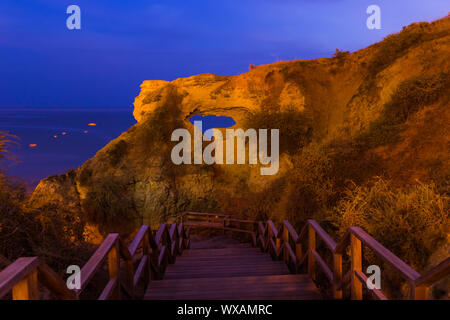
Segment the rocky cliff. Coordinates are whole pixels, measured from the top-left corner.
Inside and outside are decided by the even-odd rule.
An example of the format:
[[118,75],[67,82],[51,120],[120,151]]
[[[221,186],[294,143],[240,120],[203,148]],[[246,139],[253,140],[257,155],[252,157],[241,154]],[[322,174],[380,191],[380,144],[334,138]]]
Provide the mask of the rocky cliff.
[[[450,160],[449,152],[450,138],[449,81],[450,61],[450,17],[435,22],[414,24],[376,44],[353,53],[338,51],[332,58],[282,62],[254,67],[249,72],[229,77],[204,74],[170,81],[149,80],[142,83],[140,95],[134,101],[134,116],[138,123],[107,145],[75,171],[41,180],[30,200],[36,207],[51,202],[57,202],[83,213],[103,231],[120,227],[125,232],[145,220],[156,224],[183,210],[225,211],[243,215],[270,215],[262,199],[274,204],[270,210],[285,210],[287,202],[304,201],[301,195],[315,193],[295,185],[296,170],[304,164],[311,150],[321,149],[330,158],[337,154],[336,144],[340,146],[336,170],[358,184],[363,184],[375,176],[384,176],[400,187],[412,184],[417,180],[443,185],[448,179]],[[232,116],[236,123],[235,128],[280,128],[280,171],[275,176],[261,176],[257,165],[174,165],[170,158],[170,152],[175,143],[170,141],[171,132],[177,128],[194,129],[188,118],[194,115]],[[304,215],[315,214],[313,207],[295,207],[290,211],[305,210]],[[336,180],[337,174],[330,173],[326,181]],[[314,171],[317,160],[310,161],[310,172]],[[280,213],[281,218],[294,213]]]

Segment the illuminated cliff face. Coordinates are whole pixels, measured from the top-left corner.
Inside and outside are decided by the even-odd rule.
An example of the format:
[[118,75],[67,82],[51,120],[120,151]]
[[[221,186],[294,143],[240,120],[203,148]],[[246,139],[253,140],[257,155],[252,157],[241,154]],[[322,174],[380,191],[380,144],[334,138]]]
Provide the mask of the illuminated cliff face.
[[[102,149],[73,173],[58,178],[44,179],[35,190],[31,200],[36,206],[52,201],[67,203],[88,213],[93,221],[106,229],[117,225],[129,231],[135,222],[140,223],[144,220],[156,223],[184,210],[247,212],[251,197],[269,192],[280,192],[275,201],[283,203],[288,192],[283,190],[296,182],[290,180],[304,149],[313,144],[324,146],[336,139],[350,141],[349,145],[363,146],[351,156],[364,166],[364,159],[375,159],[373,171],[358,175],[359,182],[363,182],[373,174],[383,174],[400,185],[411,183],[416,179],[427,181],[449,170],[450,117],[448,105],[448,77],[450,66],[450,18],[445,18],[431,24],[416,24],[380,43],[351,54],[339,53],[333,58],[304,61],[281,62],[256,67],[244,74],[228,77],[205,74],[175,80],[171,82],[156,80],[144,81],[139,95],[134,102],[134,116],[138,123]],[[231,117],[236,123],[233,128],[271,128],[280,130],[280,157],[279,172],[272,176],[260,176],[259,165],[177,166],[170,161],[170,152],[174,144],[169,137],[175,128],[186,128],[192,132],[193,126],[189,120],[195,115],[211,115]],[[391,110],[404,102],[408,106],[409,96],[413,106],[403,118]]]

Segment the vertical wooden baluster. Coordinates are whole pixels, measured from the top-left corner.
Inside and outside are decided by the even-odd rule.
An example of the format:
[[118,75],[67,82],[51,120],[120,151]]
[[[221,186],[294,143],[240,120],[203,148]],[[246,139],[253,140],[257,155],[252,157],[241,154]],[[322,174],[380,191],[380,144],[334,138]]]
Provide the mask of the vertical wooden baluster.
[[426,300],[428,295],[428,287],[417,287],[413,284],[410,285],[411,289],[411,299],[414,300]]
[[147,256],[147,264],[145,273],[145,277],[144,277],[147,284],[152,278],[151,271],[151,261],[150,250],[149,243],[150,245],[149,235],[150,231],[146,232],[143,238],[143,245],[142,243],[143,251],[143,257],[146,256]]
[[281,240],[278,236],[276,239],[276,260],[278,260],[280,255],[281,245]]
[[[283,227],[283,239],[284,243],[289,243],[289,233],[288,229]],[[284,261],[287,263],[289,263],[289,259],[290,259],[289,253],[285,245],[284,252]]]
[[338,289],[338,286],[342,279],[342,254],[337,253],[333,253],[333,263],[334,267],[333,272],[333,293],[334,299],[342,299],[343,295],[342,288]]
[[271,237],[271,232],[270,227],[269,229],[266,225],[266,229],[267,231],[265,233],[265,242],[264,240],[265,244],[265,250],[263,251],[267,251],[269,248],[269,244]]
[[308,225],[308,243],[309,247],[308,260],[308,272],[312,280],[316,280],[315,264],[314,255],[313,257],[312,251],[316,249],[316,233],[314,229],[311,225]]
[[296,243],[296,272],[298,272],[298,265],[300,262],[303,256],[302,253],[302,244],[300,243]]
[[114,299],[120,299],[120,260],[118,248],[118,241],[116,241],[116,242],[108,254],[108,268],[110,280],[115,278],[117,281],[116,289],[115,289],[113,294],[111,298]]
[[361,241],[355,236],[351,233],[351,298],[354,300],[362,300],[362,284],[356,276],[356,271],[362,271],[362,252]]
[[13,287],[12,292],[12,300],[38,300],[38,279],[37,270],[34,270],[26,277],[20,281]]
[[133,260],[131,259],[125,261],[125,269],[126,281],[128,285],[131,294],[131,298],[134,299],[135,297],[134,283],[133,274]]

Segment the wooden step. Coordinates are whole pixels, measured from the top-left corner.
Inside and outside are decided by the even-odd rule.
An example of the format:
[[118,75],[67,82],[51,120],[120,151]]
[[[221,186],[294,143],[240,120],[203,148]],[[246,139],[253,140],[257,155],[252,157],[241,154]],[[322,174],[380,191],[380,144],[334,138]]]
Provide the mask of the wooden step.
[[224,237],[217,237],[208,240],[194,241],[192,245],[193,249],[185,250],[182,256],[178,257],[175,264],[169,265],[162,280],[150,282],[145,297],[147,299],[218,299],[223,300],[242,299],[320,299],[319,292],[308,275],[291,275],[284,261],[273,261],[267,253],[263,253],[260,249],[242,244],[235,240]]
[[215,278],[179,279],[170,280],[152,281],[147,290],[144,299],[149,300],[197,300],[262,300],[266,299],[275,300],[298,300],[302,299],[306,300],[321,299],[319,292],[308,275],[273,275],[271,276],[258,276]]

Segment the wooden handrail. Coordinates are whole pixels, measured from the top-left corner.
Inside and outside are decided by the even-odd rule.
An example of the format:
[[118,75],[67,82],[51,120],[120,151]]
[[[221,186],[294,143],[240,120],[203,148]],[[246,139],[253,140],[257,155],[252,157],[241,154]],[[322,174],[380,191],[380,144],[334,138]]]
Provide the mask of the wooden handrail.
[[[109,280],[99,296],[99,300],[120,299],[123,292],[131,298],[136,298],[136,289],[141,278],[145,278],[147,282],[151,279],[161,279],[168,264],[175,262],[175,257],[190,246],[189,233],[183,224],[172,224],[169,231],[168,226],[163,223],[154,237],[148,225],[141,227],[128,248],[126,247],[118,234],[109,234],[81,269],[81,285],[79,290],[69,290],[64,282],[56,273],[37,257],[23,258],[18,259],[0,272],[0,298],[11,292],[14,300],[38,299],[38,282],[44,285],[59,299],[79,299],[94,276],[101,270],[104,263],[108,265]],[[137,267],[134,271],[134,262],[137,262]]]
[[[426,273],[421,275],[359,227],[350,227],[340,241],[336,243],[322,227],[314,219],[309,219],[298,234],[289,222],[284,219],[278,229],[273,221],[261,222],[263,221],[242,220],[254,226],[252,235],[253,243],[259,246],[261,250],[270,254],[273,259],[278,260],[283,259],[293,273],[301,272],[302,266],[307,265],[308,272],[312,279],[316,279],[316,274],[319,269],[325,275],[332,285],[334,299],[342,299],[347,284],[351,284],[351,299],[362,299],[363,286],[366,287],[367,276],[362,272],[362,244],[373,251],[381,260],[389,265],[409,283],[411,290],[410,299],[426,299],[428,287],[450,274],[450,257]],[[333,257],[331,268],[317,250],[317,239],[323,242]],[[349,248],[351,269],[343,275],[343,257],[346,253]],[[371,289],[367,292],[377,299],[387,299],[383,292],[377,289]],[[190,214],[196,217],[203,216],[227,216],[210,213],[206,214],[200,213],[189,213],[183,216],[189,221]],[[307,249],[303,250],[303,242],[307,242]],[[202,227],[209,227],[205,223]],[[230,218],[226,219],[230,221],[234,219]]]
[[445,277],[450,273],[450,257],[449,257],[433,268],[427,272],[415,279],[415,286],[419,287],[420,286],[429,286],[439,281]]
[[[68,289],[63,281],[52,270],[36,257],[28,258],[19,258],[0,273],[0,298],[12,291],[13,299],[37,299],[37,283],[40,282],[60,299],[79,299],[82,292],[104,263],[108,263],[109,280],[98,299],[121,298],[122,291],[130,297],[135,298],[136,294],[135,289],[141,279],[161,279],[169,263],[174,263],[177,256],[190,246],[188,226],[218,228],[252,235],[252,243],[271,255],[276,260],[283,259],[292,273],[302,272],[302,266],[307,265],[309,275],[315,281],[317,271],[322,271],[332,285],[334,299],[342,299],[344,290],[350,283],[352,299],[363,299],[363,287],[367,287],[367,278],[362,269],[362,246],[369,248],[384,262],[388,264],[408,282],[412,299],[427,299],[428,287],[450,274],[450,257],[422,275],[417,272],[359,227],[350,227],[339,242],[335,242],[315,220],[307,220],[299,235],[288,221],[283,221],[278,229],[272,220],[266,222],[235,219],[223,214],[187,212],[181,215],[182,222],[178,224],[162,224],[154,235],[148,226],[142,226],[127,249],[117,233],[108,235],[82,269],[81,289],[76,292]],[[318,251],[317,240],[321,240],[332,255],[333,265],[330,267]],[[343,276],[343,256],[349,251],[350,269]],[[377,289],[369,289],[368,293],[377,299],[387,299],[383,292]],[[206,216],[207,224],[194,220]],[[307,242],[307,249],[303,250],[303,242]],[[246,230],[239,225],[246,225]],[[209,218],[214,216],[214,222]]]
[[38,300],[38,294],[37,290],[39,281],[58,297],[64,299],[76,299],[76,294],[67,288],[65,284],[56,273],[51,270],[43,261],[36,257],[31,257],[27,258],[20,258],[11,264],[0,273],[0,297],[2,297],[11,291],[13,300]]

